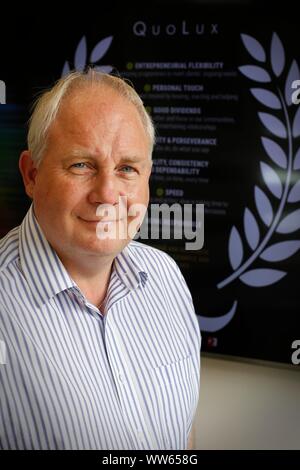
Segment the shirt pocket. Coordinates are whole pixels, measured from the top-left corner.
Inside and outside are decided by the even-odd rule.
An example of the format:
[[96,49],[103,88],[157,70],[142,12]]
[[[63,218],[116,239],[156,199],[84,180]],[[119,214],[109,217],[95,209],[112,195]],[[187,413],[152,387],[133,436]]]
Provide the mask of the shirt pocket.
[[187,431],[190,417],[193,412],[193,383],[191,379],[191,355],[179,358],[167,364],[160,365],[152,369],[152,374],[158,406],[156,418],[159,426],[160,434],[162,437],[162,445],[164,449],[177,449],[175,450],[185,449],[187,444]]

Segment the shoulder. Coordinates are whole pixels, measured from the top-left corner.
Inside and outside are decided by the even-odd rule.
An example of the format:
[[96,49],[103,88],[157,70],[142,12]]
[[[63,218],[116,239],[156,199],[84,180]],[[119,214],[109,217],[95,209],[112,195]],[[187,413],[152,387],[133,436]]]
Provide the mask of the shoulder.
[[129,252],[136,264],[148,274],[149,287],[164,304],[170,306],[172,321],[180,322],[181,326],[188,333],[190,348],[198,354],[201,343],[201,335],[191,293],[184,277],[179,267],[173,258],[163,251],[145,244],[133,241],[128,246]]
[[[5,310],[5,303],[4,299],[6,298],[8,292],[10,292],[10,288],[7,284],[7,278],[11,278],[13,276],[12,272],[8,273],[9,266],[12,266],[19,256],[19,227],[17,227],[8,232],[0,241],[0,318]],[[1,324],[0,329],[1,331]]]
[[0,273],[7,268],[8,265],[16,259],[19,255],[19,226],[13,229],[6,234],[0,241]]

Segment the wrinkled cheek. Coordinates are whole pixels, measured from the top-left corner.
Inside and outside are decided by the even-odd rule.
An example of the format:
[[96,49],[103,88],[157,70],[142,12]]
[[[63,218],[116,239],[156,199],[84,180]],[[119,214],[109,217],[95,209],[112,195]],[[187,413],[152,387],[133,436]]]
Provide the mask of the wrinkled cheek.
[[40,188],[36,189],[33,195],[33,200],[34,210],[35,214],[38,219],[44,218],[44,213],[51,212],[51,205],[50,203],[51,199],[49,196],[48,192],[44,189]]
[[69,197],[61,186],[54,186],[49,183],[39,188],[35,195],[34,202],[34,206],[36,215],[46,229],[52,233],[55,230],[60,231],[65,221],[66,215],[71,207],[70,201],[74,201],[74,197]]
[[130,204],[136,202],[141,203],[148,204],[149,196],[149,182],[145,181],[143,184],[139,183],[136,185],[130,185],[125,194]]

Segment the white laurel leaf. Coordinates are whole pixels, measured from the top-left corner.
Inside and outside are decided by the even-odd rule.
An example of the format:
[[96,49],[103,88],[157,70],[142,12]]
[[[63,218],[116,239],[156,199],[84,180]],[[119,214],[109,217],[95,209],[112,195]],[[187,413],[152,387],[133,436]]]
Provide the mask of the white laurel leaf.
[[239,235],[238,231],[235,226],[233,226],[230,234],[229,241],[229,257],[230,263],[233,269],[237,269],[240,265],[242,261],[243,255],[243,247],[240,235]]
[[287,201],[291,203],[298,202],[300,201],[300,180],[298,180],[295,185],[291,188]]
[[285,54],[284,49],[282,43],[280,39],[276,33],[273,33],[271,44],[271,63],[272,69],[274,73],[277,77],[279,77],[283,71],[285,63]]
[[277,96],[273,93],[265,89],[258,88],[254,88],[250,90],[253,95],[260,103],[273,109],[281,109],[282,107],[280,102]]
[[278,137],[285,139],[287,137],[287,133],[285,125],[276,117],[270,114],[266,113],[259,112],[258,114],[261,121],[268,130],[272,133]]
[[266,185],[273,195],[279,199],[281,198],[283,187],[282,189],[282,184],[279,177],[275,171],[267,164],[263,162],[260,162],[261,169],[262,175]]
[[84,70],[85,67],[87,62],[87,47],[86,38],[87,37],[83,36],[78,45],[75,54],[74,60],[74,64],[75,70],[80,71]]
[[63,68],[62,73],[61,77],[62,76],[63,77],[69,73],[70,71],[70,67],[68,61],[66,61]]
[[300,209],[297,209],[297,210],[288,215],[281,221],[276,230],[279,233],[284,234],[291,233],[299,229],[300,229]]
[[261,287],[271,285],[275,283],[281,279],[287,274],[286,272],[272,269],[253,269],[255,270],[250,270],[241,275],[239,279],[247,285],[254,287]]
[[265,62],[266,60],[266,54],[263,47],[262,46],[255,38],[249,35],[245,34],[241,34],[241,37],[245,47],[251,56],[255,59],[261,62]]
[[285,153],[281,147],[274,141],[268,138],[262,136],[261,140],[265,150],[269,157],[280,167],[284,169],[288,168],[287,167],[287,158]]
[[261,253],[260,258],[266,261],[272,262],[276,262],[284,260],[296,253],[300,247],[300,240],[289,240],[291,241],[286,241],[273,244]]
[[296,153],[294,160],[293,169],[295,170],[299,170],[300,168],[300,147],[299,147]]
[[96,45],[92,51],[90,57],[90,61],[91,63],[95,63],[102,59],[108,50],[110,46],[113,39],[113,36],[109,36],[99,41]]
[[268,72],[261,67],[250,65],[239,66],[239,71],[248,78],[255,81],[263,83],[267,83],[271,81],[271,78]]
[[262,220],[265,224],[265,225],[270,226],[273,219],[273,211],[272,206],[268,198],[265,194],[259,187],[255,186],[255,201],[258,212]]
[[260,237],[259,228],[255,218],[252,213],[248,208],[245,208],[244,217],[244,229],[247,241],[249,245],[252,248],[253,252],[256,248],[259,242]]

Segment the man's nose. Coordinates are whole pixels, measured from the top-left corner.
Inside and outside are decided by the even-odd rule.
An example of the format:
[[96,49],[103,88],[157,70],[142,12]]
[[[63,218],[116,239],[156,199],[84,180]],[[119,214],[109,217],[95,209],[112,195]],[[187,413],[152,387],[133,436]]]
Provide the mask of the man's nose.
[[109,204],[114,205],[118,203],[119,192],[117,182],[115,176],[110,174],[99,173],[93,180],[92,186],[89,192],[88,198],[90,203],[95,204]]

